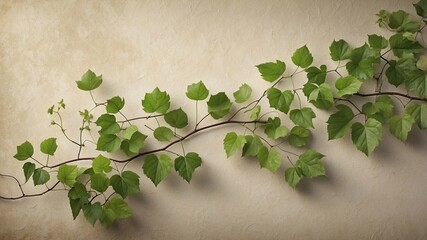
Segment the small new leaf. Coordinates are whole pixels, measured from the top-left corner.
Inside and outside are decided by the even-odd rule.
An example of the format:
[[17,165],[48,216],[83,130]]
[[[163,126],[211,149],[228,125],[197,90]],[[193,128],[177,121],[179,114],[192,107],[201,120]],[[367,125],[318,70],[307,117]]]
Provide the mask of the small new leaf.
[[18,146],[17,147],[17,152],[14,156],[15,159],[22,161],[32,157],[34,153],[34,149],[31,143],[27,141],[25,141],[25,142]]
[[81,80],[77,81],[76,81],[78,88],[84,91],[90,91],[95,89],[99,87],[101,84],[103,80],[101,74],[100,76],[96,76],[96,75],[93,71],[89,70],[87,70],[87,71],[81,78]]
[[49,155],[53,156],[56,151],[58,146],[56,142],[56,138],[49,138],[45,140],[40,144],[40,148],[41,152]]
[[313,60],[312,54],[310,52],[306,45],[305,45],[296,50],[291,58],[294,64],[302,68],[306,68],[312,64]]
[[194,100],[203,100],[207,98],[209,94],[209,92],[208,90],[202,81],[197,82],[199,83],[194,83],[190,85],[188,85],[186,95],[189,99]]
[[249,85],[245,83],[240,86],[239,90],[233,93],[234,99],[235,97],[235,102],[240,103],[242,103],[248,100],[250,97],[252,93],[252,89]]
[[280,60],[276,60],[276,63],[272,62],[263,63],[256,66],[261,74],[261,77],[265,80],[269,82],[273,82],[280,78],[285,71],[286,69],[286,64]]

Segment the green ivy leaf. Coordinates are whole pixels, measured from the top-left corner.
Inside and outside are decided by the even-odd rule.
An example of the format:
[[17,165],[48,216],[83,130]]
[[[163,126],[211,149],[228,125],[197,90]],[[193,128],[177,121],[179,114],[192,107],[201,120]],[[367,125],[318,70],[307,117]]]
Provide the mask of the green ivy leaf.
[[120,96],[116,96],[112,98],[108,100],[107,99],[106,111],[109,113],[113,113],[113,114],[117,113],[123,108],[125,104],[125,100],[119,97]]
[[247,135],[245,136],[246,142],[243,147],[242,152],[242,156],[247,157],[253,157],[257,156],[257,155],[260,150],[264,145],[262,143],[260,139],[257,135]]
[[261,168],[265,168],[269,170],[274,173],[277,172],[277,171],[281,164],[281,157],[280,153],[273,149],[272,148],[269,152],[268,150],[264,145],[259,151],[257,155],[259,162]]
[[403,116],[399,116],[399,115],[394,116],[389,119],[389,129],[392,134],[397,138],[402,141],[405,142],[410,131],[411,131],[412,127],[415,123],[415,121],[412,117],[412,116],[408,114],[404,114]]
[[315,83],[319,85],[325,82],[327,74],[327,69],[326,65],[321,65],[320,68],[318,68],[314,66],[308,68],[304,70],[307,74],[308,82],[313,83]]
[[96,173],[92,175],[91,176],[91,188],[101,193],[105,192],[108,188],[110,184],[110,179],[103,173]]
[[232,105],[231,101],[230,100],[224,92],[220,92],[215,95],[212,95],[207,103],[208,109],[209,114],[215,119],[219,119],[225,117],[229,112]]
[[294,98],[294,94],[291,90],[287,90],[283,91],[283,92],[276,88],[270,88],[267,92],[267,97],[269,101],[270,107],[272,107],[278,110],[287,114],[290,108],[290,106]]
[[69,190],[68,194],[71,210],[72,210],[73,218],[74,220],[78,215],[83,205],[84,205],[90,202],[89,201],[90,193],[88,192],[83,184],[79,182],[76,182],[73,187]]
[[110,134],[106,134],[100,136],[97,142],[97,150],[99,150],[109,152],[111,153],[117,151],[120,147],[121,143],[120,138],[119,139],[116,135]]
[[421,70],[416,69],[418,70],[412,71],[409,74],[408,79],[406,79],[405,84],[408,90],[411,91],[415,91],[419,97],[423,98],[427,98],[427,73]]
[[97,126],[101,127],[101,130],[97,131],[102,135],[107,134],[115,134],[119,132],[120,130],[120,126],[116,121],[116,117],[113,115],[108,114],[104,114],[100,116],[95,123]]
[[304,176],[307,177],[325,176],[326,172],[323,164],[320,160],[325,156],[311,149],[309,150],[299,156],[299,158],[296,163],[297,167],[301,169]]
[[353,49],[351,53],[350,60],[346,65],[346,68],[349,74],[361,80],[365,80],[373,78],[375,71],[374,64],[380,62],[380,53],[379,49],[375,49],[371,48],[365,43],[364,45],[358,48]]
[[248,100],[250,97],[252,93],[252,88],[247,84],[245,83],[240,86],[238,91],[234,92],[233,95],[235,99],[235,102],[240,103],[242,103]]
[[280,60],[276,60],[276,63],[272,62],[263,63],[256,66],[258,69],[263,79],[269,82],[273,82],[280,78],[285,71],[286,69],[286,64]]
[[76,81],[78,88],[84,91],[89,91],[93,90],[97,88],[101,85],[102,81],[102,76],[96,76],[96,75],[93,71],[89,70],[87,70],[87,71],[81,78],[81,80],[77,81]]
[[342,137],[346,135],[349,131],[351,127],[352,119],[354,118],[354,114],[352,110],[348,106],[344,105],[338,105],[335,107],[339,110],[338,111],[330,116],[327,122],[328,140],[341,138]]
[[32,157],[34,153],[34,149],[31,143],[27,141],[25,141],[25,142],[18,146],[17,147],[17,152],[14,156],[15,159],[22,161]]
[[262,106],[258,105],[256,106],[252,109],[251,114],[249,118],[250,121],[254,121],[259,119],[259,116],[261,111],[261,107]]
[[416,64],[416,67],[421,70],[425,72],[427,72],[427,56],[423,55],[421,56],[420,56]]
[[136,155],[138,154],[133,152],[132,152],[129,150],[130,144],[129,140],[126,140],[126,139],[121,142],[120,148],[127,156],[132,157]]
[[351,49],[349,45],[346,41],[341,39],[342,40],[336,41],[334,40],[332,43],[329,48],[330,52],[330,57],[331,55],[332,60],[337,61],[346,60],[344,59],[349,59],[351,55]]
[[298,171],[297,168],[293,167],[289,167],[291,168],[286,169],[285,174],[285,179],[288,184],[293,188],[295,188],[298,183],[299,183],[303,176],[299,173],[301,170]]
[[167,142],[171,141],[171,140],[174,136],[174,134],[172,130],[166,127],[159,127],[155,129],[153,133],[154,137],[159,141],[163,141]]
[[308,83],[304,85],[303,91],[305,95],[308,99],[308,101],[318,108],[328,110],[333,104],[334,103],[333,94],[329,84],[325,83],[318,85],[314,83]]
[[120,174],[119,176],[118,174],[112,176],[110,180],[110,184],[117,193],[124,198],[128,197],[127,196],[135,194],[140,192],[139,184],[139,176],[135,173],[131,171],[125,171]]
[[352,95],[358,92],[362,84],[362,82],[356,78],[352,76],[349,76],[345,77],[340,77],[340,78],[336,80],[335,86],[338,91],[337,94],[338,97],[340,97],[348,95]]
[[295,147],[302,147],[307,146],[310,135],[310,131],[307,129],[303,127],[299,126],[294,126],[291,130],[289,136],[288,135],[288,140],[289,144]]
[[418,15],[424,18],[427,18],[427,0],[421,0],[415,4],[412,5],[415,7],[417,14]]
[[46,183],[50,180],[50,176],[48,172],[45,170],[41,168],[36,168],[38,169],[35,169],[33,176],[34,185],[42,185]]
[[145,175],[151,179],[155,186],[157,186],[160,182],[164,180],[170,172],[173,165],[171,160],[169,156],[165,154],[161,154],[159,158],[155,155],[153,154],[149,154],[145,159],[143,166],[143,170]]
[[410,103],[405,109],[405,114],[408,114],[412,116],[412,117],[415,121],[420,129],[426,129],[427,127],[427,103],[419,104]]
[[194,100],[203,100],[207,98],[209,94],[209,91],[206,87],[202,81],[197,82],[199,83],[194,83],[190,85],[188,85],[186,95],[189,99]]
[[129,151],[133,153],[139,153],[140,149],[142,149],[145,143],[147,136],[143,134],[138,131],[134,133],[129,141]]
[[132,125],[128,127],[123,131],[122,137],[125,139],[130,140],[133,134],[138,131],[138,127],[134,125]]
[[293,123],[300,126],[307,128],[314,128],[312,120],[316,117],[316,115],[311,108],[307,107],[306,107],[299,109],[295,109],[291,110],[289,116]]
[[142,101],[143,110],[147,113],[152,113],[157,112],[155,113],[165,114],[168,110],[170,107],[170,97],[165,91],[161,92],[157,86],[151,93],[146,93],[143,100]]
[[243,145],[246,143],[246,139],[245,136],[239,135],[239,136],[234,132],[228,132],[223,141],[224,148],[226,152],[227,158],[229,157],[238,151],[242,149]]
[[393,85],[397,87],[404,82],[410,77],[409,73],[415,70],[417,70],[415,64],[416,66],[415,59],[413,58],[400,58],[398,61],[392,60],[389,61],[389,66],[386,71],[385,73],[387,77],[389,82]]
[[76,183],[76,179],[84,172],[84,169],[83,168],[79,168],[75,165],[71,165],[63,164],[65,165],[60,166],[58,170],[57,179],[62,183],[66,185],[71,187]]
[[358,149],[363,152],[368,157],[379,144],[382,138],[382,125],[378,120],[369,117],[365,124],[365,125],[357,122],[352,125],[352,140]]
[[276,140],[276,139],[284,137],[288,135],[289,131],[287,127],[283,126],[281,126],[281,119],[277,117],[273,118],[270,117],[267,121],[267,123],[262,126],[266,128],[265,129],[264,131],[269,138],[272,139]]
[[419,42],[411,40],[406,37],[402,34],[400,33],[394,34],[396,35],[391,36],[389,40],[390,46],[395,56],[399,57],[399,58],[407,54],[413,54],[418,53],[423,51],[423,47],[421,46]]
[[371,48],[384,49],[388,47],[388,43],[387,39],[382,36],[381,36],[374,34],[370,34],[372,35],[368,35],[368,41]]
[[400,10],[396,12],[392,12],[389,17],[389,22],[388,26],[392,29],[393,29],[397,32],[402,32],[400,33],[409,32],[414,33],[419,31],[421,27],[421,26],[420,22],[412,21],[411,22],[410,17],[408,13],[404,11]]
[[196,168],[200,167],[202,162],[200,156],[196,153],[192,152],[188,152],[185,156],[181,156],[175,159],[175,163],[174,165],[175,169],[183,179],[187,181],[189,183]]
[[312,54],[310,52],[306,45],[304,45],[296,50],[291,58],[294,64],[302,68],[306,68],[312,64],[313,60]]
[[362,107],[362,113],[363,113],[369,118],[373,118],[377,120],[382,123],[386,120],[384,119],[390,118],[394,113],[394,107],[392,99],[388,96],[384,95],[385,96],[381,96],[377,97],[374,103],[370,102],[365,103]]
[[104,227],[110,227],[115,220],[117,219],[121,219],[131,217],[132,213],[127,203],[122,199],[118,197],[114,197],[108,201],[104,206],[102,214],[99,220]]
[[56,142],[56,138],[49,138],[45,140],[40,144],[40,148],[41,152],[49,155],[53,156],[56,151],[58,146]]
[[100,220],[102,213],[102,207],[100,203],[98,202],[97,202],[93,204],[86,204],[82,206],[83,212],[85,217],[89,223],[91,223],[92,226],[95,226],[94,225],[99,218]]
[[181,129],[182,128],[186,127],[188,124],[188,118],[186,113],[180,108],[178,109],[176,109],[169,112],[164,115],[164,119],[170,126]]
[[92,168],[94,173],[104,173],[102,172],[108,173],[112,171],[112,167],[110,166],[111,162],[112,161],[108,158],[107,158],[100,154],[95,158],[93,159],[92,164]]
[[35,171],[35,167],[36,167],[34,163],[27,162],[23,165],[23,169],[25,178],[25,183],[27,182],[34,172]]

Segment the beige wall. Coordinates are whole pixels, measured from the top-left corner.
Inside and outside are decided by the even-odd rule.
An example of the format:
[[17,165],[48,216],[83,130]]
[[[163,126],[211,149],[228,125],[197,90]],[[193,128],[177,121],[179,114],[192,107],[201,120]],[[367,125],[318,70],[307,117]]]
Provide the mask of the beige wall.
[[[184,92],[188,84],[201,80],[214,92],[224,90],[230,94],[245,82],[253,86],[256,97],[269,85],[261,79],[253,65],[277,59],[285,59],[291,71],[290,57],[295,49],[305,44],[312,50],[316,65],[325,63],[332,68],[328,48],[332,40],[343,38],[355,45],[361,45],[370,33],[389,34],[375,25],[375,13],[382,8],[390,10],[403,9],[413,12],[410,1],[387,0],[371,1],[327,1],[323,0],[279,1],[113,1],[4,1],[0,3],[0,134],[0,172],[16,174],[22,181],[21,164],[12,158],[17,145],[28,139],[37,146],[42,139],[52,136],[60,138],[57,156],[50,161],[57,162],[74,157],[76,149],[62,139],[58,129],[49,126],[50,118],[46,113],[49,106],[63,97],[67,105],[65,125],[72,137],[76,137],[80,118],[77,111],[91,106],[90,96],[76,89],[74,82],[89,68],[103,75],[105,82],[94,96],[101,100],[116,95],[124,96],[127,101],[126,113],[130,116],[144,115],[139,105],[143,94],[157,86],[170,92],[175,106],[181,106],[193,115],[193,103],[185,99]],[[248,239],[427,239],[427,191],[426,134],[419,131],[410,134],[407,144],[399,142],[385,131],[383,144],[368,159],[353,146],[349,137],[340,140],[327,142],[325,122],[328,114],[318,110],[312,147],[328,156],[324,159],[329,177],[303,182],[295,191],[286,185],[282,177],[283,169],[276,175],[258,167],[256,162],[236,157],[227,159],[222,149],[222,140],[227,130],[242,130],[235,127],[219,129],[199,135],[186,143],[186,149],[201,153],[204,163],[195,174],[192,183],[187,185],[175,172],[156,188],[142,173],[139,161],[130,166],[141,174],[141,194],[129,200],[135,217],[119,222],[108,231],[97,225],[93,228],[81,215],[73,222],[65,192],[55,192],[46,196],[12,202],[0,201],[0,235],[2,239]],[[17,194],[17,188],[9,181],[0,178],[0,194]],[[90,149],[83,152],[86,157],[94,154]],[[38,191],[29,185],[24,188],[28,191]]]

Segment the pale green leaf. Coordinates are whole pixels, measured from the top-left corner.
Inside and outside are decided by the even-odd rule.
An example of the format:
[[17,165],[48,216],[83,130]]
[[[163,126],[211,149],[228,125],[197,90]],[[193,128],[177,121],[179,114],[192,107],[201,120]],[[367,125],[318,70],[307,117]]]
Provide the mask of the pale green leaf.
[[102,128],[98,131],[100,135],[108,134],[115,134],[119,132],[120,130],[120,125],[116,122],[116,118],[114,115],[108,114],[103,114],[98,118],[96,122],[95,122],[97,126],[101,127]]
[[263,79],[269,82],[273,82],[280,78],[285,71],[286,69],[286,64],[280,60],[276,60],[276,63],[272,62],[263,63],[256,66],[258,69]]
[[408,114],[405,114],[402,116],[397,115],[390,118],[388,124],[389,122],[389,129],[390,131],[395,137],[404,142],[407,138],[410,131],[411,131],[412,127],[415,123],[415,121],[412,117],[412,116]]
[[247,135],[245,136],[246,142],[243,147],[242,152],[242,156],[247,157],[251,156],[253,157],[257,156],[258,153],[260,149],[264,146],[261,141],[259,137],[256,135]]
[[87,70],[87,71],[81,78],[81,80],[76,81],[78,88],[85,91],[90,91],[95,89],[99,87],[101,84],[103,80],[101,74],[100,76],[96,76],[96,75],[93,71],[89,70]]
[[259,116],[261,111],[261,107],[262,106],[258,105],[256,106],[252,109],[251,114],[249,118],[250,121],[254,121],[259,119]]
[[163,141],[167,142],[171,141],[171,140],[174,136],[174,135],[173,131],[169,128],[165,127],[159,127],[155,129],[153,133],[154,137],[159,141]]
[[293,63],[297,66],[301,67],[302,68],[306,68],[312,64],[313,60],[312,54],[310,52],[306,45],[304,45],[296,50],[291,58]]
[[133,134],[138,131],[138,127],[134,125],[132,125],[128,127],[123,131],[122,137],[125,139],[130,140]]
[[350,58],[351,53],[351,49],[349,45],[346,41],[341,39],[342,40],[336,41],[334,40],[330,46],[329,48],[330,52],[330,57],[331,55],[332,60],[337,61],[344,60]]
[[405,109],[405,113],[411,115],[412,117],[415,121],[420,129],[426,129],[427,127],[427,103],[419,104],[410,103]]
[[71,187],[76,183],[76,179],[84,172],[84,169],[83,168],[79,168],[75,165],[69,165],[65,164],[61,166],[60,166],[58,170],[57,179],[62,183],[70,187]]
[[273,149],[272,148],[269,152],[266,147],[262,147],[259,151],[257,155],[259,162],[261,168],[265,168],[269,170],[274,173],[277,171],[281,164],[281,157],[280,153]]
[[170,107],[170,97],[165,91],[161,92],[157,86],[151,93],[146,93],[141,103],[142,103],[143,110],[147,113],[158,113],[163,114],[167,112]]
[[95,158],[93,159],[92,164],[92,168],[95,174],[96,173],[104,173],[102,172],[108,173],[112,171],[112,167],[110,166],[111,162],[112,161],[108,158],[107,158],[100,154]]
[[369,156],[373,151],[379,144],[382,138],[382,124],[375,119],[369,118],[364,125],[357,122],[352,125],[352,140],[356,147],[366,155]]
[[49,138],[45,140],[40,144],[40,151],[43,153],[53,156],[56,151],[58,146],[56,142],[56,138]]
[[340,78],[336,80],[335,86],[338,91],[337,94],[338,97],[347,96],[345,95],[350,95],[354,94],[358,92],[362,84],[362,82],[356,78],[352,76],[348,76],[346,77],[340,77]]
[[299,156],[299,158],[296,163],[296,166],[302,170],[302,174],[306,177],[310,177],[322,176],[326,175],[326,172],[323,164],[320,160],[325,156],[311,149],[309,150]]
[[247,84],[245,83],[241,85],[237,91],[233,93],[234,99],[235,97],[235,102],[240,103],[242,103],[248,100],[250,97],[252,93],[252,88]]
[[289,136],[288,135],[288,140],[289,144],[295,147],[302,147],[307,146],[310,135],[310,131],[307,129],[303,127],[299,126],[294,126],[291,130]]
[[238,135],[234,132],[229,132],[226,136],[223,141],[224,148],[226,152],[227,158],[243,148],[243,146],[246,142],[246,140],[245,136]]
[[416,64],[417,68],[420,68],[418,69],[425,71],[423,72],[427,72],[427,56],[425,55],[421,55],[423,56],[420,56]]
[[293,167],[289,167],[291,168],[286,169],[285,174],[285,179],[288,184],[293,188],[295,188],[298,183],[299,183],[303,176],[301,176],[301,175],[297,169],[298,168]]
[[277,117],[271,118],[272,117],[268,118],[267,123],[266,123],[262,126],[265,127],[264,131],[269,138],[274,140],[287,136],[289,132],[288,128],[285,126],[281,126],[281,119]]
[[311,127],[314,128],[312,120],[316,117],[316,115],[311,108],[307,107],[305,107],[300,109],[295,109],[291,110],[289,116],[293,123],[300,126],[307,128]]
[[207,98],[209,94],[209,92],[208,90],[202,81],[197,82],[199,83],[194,83],[190,85],[188,85],[186,95],[189,99],[194,100],[203,100]]
[[365,80],[373,78],[375,71],[374,64],[379,63],[380,61],[380,49],[371,48],[365,43],[364,45],[358,48],[353,49],[351,53],[350,60],[346,65],[346,68],[349,74],[361,80]]

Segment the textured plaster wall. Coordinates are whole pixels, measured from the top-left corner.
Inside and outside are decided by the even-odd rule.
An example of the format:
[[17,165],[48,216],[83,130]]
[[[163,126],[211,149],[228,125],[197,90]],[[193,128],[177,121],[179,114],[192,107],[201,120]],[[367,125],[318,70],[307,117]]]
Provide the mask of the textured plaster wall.
[[[77,90],[75,81],[89,68],[104,76],[104,85],[94,93],[96,99],[103,100],[115,95],[125,96],[127,103],[125,113],[130,117],[144,115],[140,106],[142,95],[156,86],[169,92],[173,100],[173,107],[181,106],[194,117],[194,103],[186,100],[184,94],[187,84],[203,80],[213,94],[223,89],[230,94],[246,81],[254,88],[254,96],[259,96],[268,84],[260,79],[254,65],[277,59],[285,59],[291,72],[295,69],[290,63],[290,56],[297,47],[307,44],[314,56],[316,65],[324,63],[331,67],[336,66],[329,59],[328,47],[333,39],[347,39],[352,45],[361,45],[370,33],[389,34],[375,25],[375,13],[380,9],[404,9],[413,13],[411,1],[394,0],[360,1],[291,0],[239,1],[2,1],[0,3],[0,150],[0,172],[16,174],[22,181],[21,164],[12,158],[17,145],[28,139],[37,147],[41,140],[51,136],[59,137],[58,155],[50,162],[58,162],[75,157],[76,147],[64,141],[57,128],[49,127],[50,119],[45,110],[62,97],[67,105],[65,126],[72,138],[76,138],[80,119],[77,111],[92,106],[89,95]],[[195,173],[192,183],[188,184],[173,173],[156,188],[146,176],[141,178],[141,194],[129,200],[134,213],[134,217],[119,222],[107,231],[98,225],[93,228],[81,215],[73,222],[65,192],[58,191],[42,197],[10,202],[0,200],[0,239],[427,239],[427,191],[426,134],[419,131],[410,134],[407,144],[401,143],[385,131],[383,142],[369,159],[353,147],[350,137],[328,143],[325,124],[327,112],[317,111],[312,147],[327,155],[325,162],[329,177],[301,183],[294,191],[283,180],[283,169],[274,175],[264,169],[260,169],[255,161],[233,157],[228,160],[222,149],[222,140],[227,130],[240,130],[235,127],[222,128],[196,136],[186,143],[186,149],[200,153],[203,158],[203,166]],[[8,179],[0,179],[0,195],[20,194],[17,187]],[[141,174],[140,161],[129,166]],[[31,193],[44,189],[29,186],[24,188]],[[82,154],[91,157],[94,153],[90,148]]]

